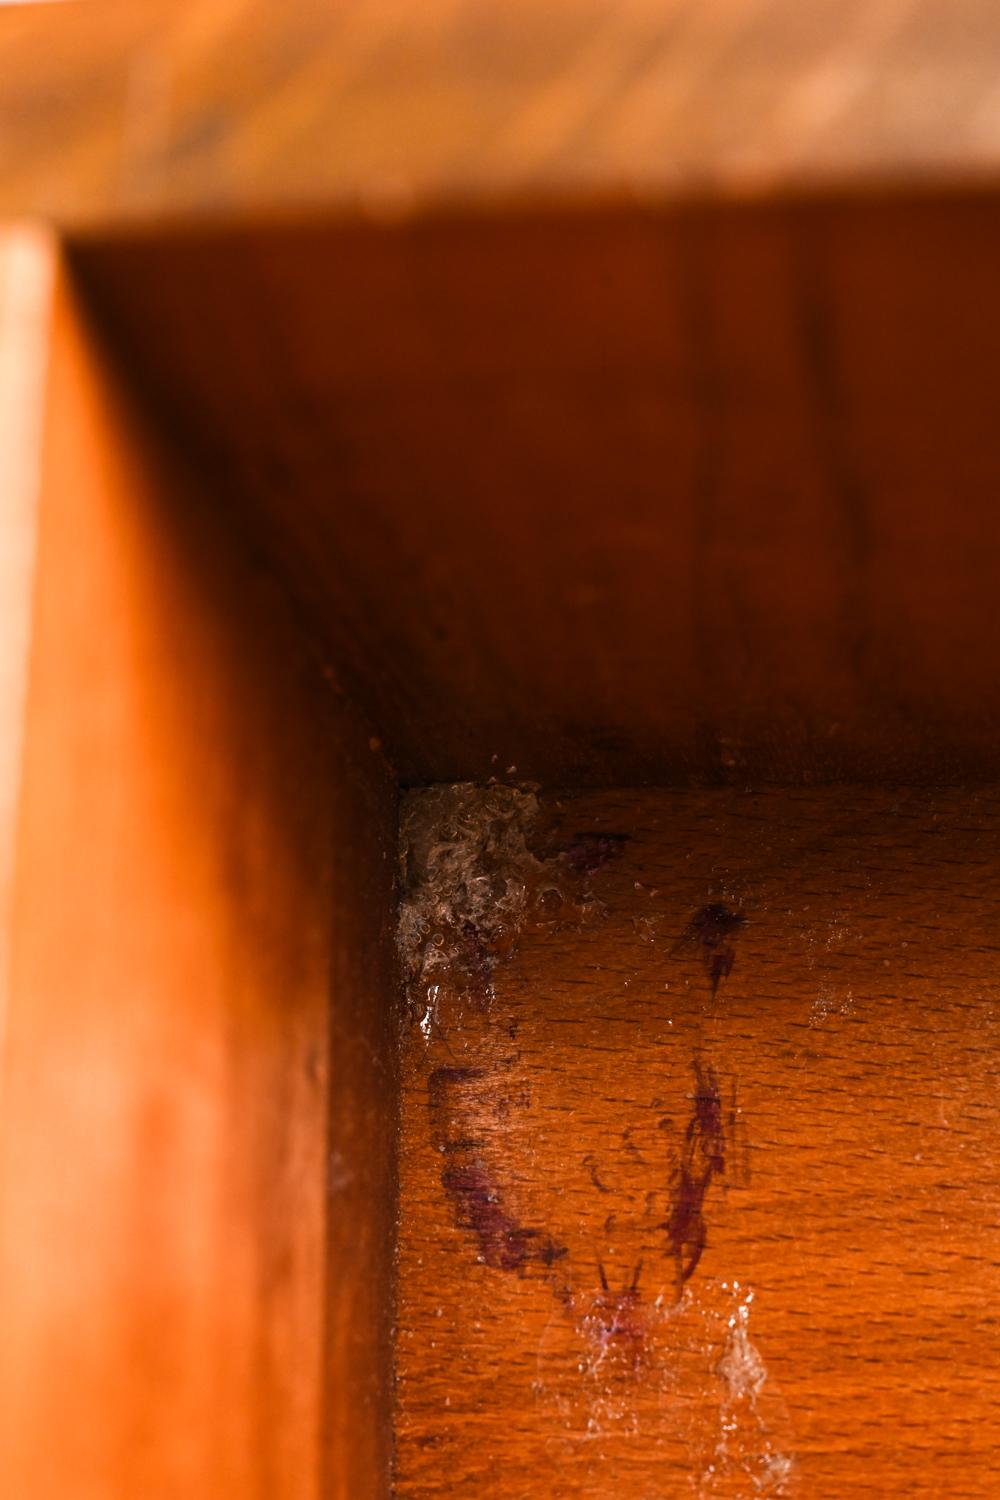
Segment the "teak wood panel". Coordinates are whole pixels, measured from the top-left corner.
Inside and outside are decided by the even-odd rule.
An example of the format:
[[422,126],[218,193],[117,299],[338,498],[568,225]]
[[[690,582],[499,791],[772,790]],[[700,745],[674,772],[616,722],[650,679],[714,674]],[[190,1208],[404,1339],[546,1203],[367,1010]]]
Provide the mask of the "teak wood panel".
[[454,999],[438,1030],[412,1022],[405,1044],[397,1367],[399,1500],[458,1495],[517,1500],[528,1495],[649,1500],[693,1495],[987,1499],[998,1484],[1000,1232],[996,878],[1000,875],[1000,803],[994,788],[954,792],[849,788],[759,791],[631,792],[546,797],[548,849],[595,849],[592,919],[561,926],[539,920],[492,974],[495,998]]
[[1000,23],[994,0],[585,0],[349,0],[334,6],[327,0],[147,0],[140,6],[89,0],[73,6],[5,6],[0,13],[0,212],[52,216],[64,224],[334,204],[376,218],[404,215],[417,205],[522,196],[676,196],[692,189],[752,192],[782,184],[995,174],[1000,157],[1000,124],[995,69]]
[[21,757],[13,886],[10,995],[3,1046],[3,1109],[0,1178],[0,1492],[17,1500],[186,1500],[279,1495],[295,1500],[388,1494],[392,1227],[395,1221],[394,985],[391,940],[395,789],[357,711],[333,694],[270,573],[235,545],[218,500],[152,433],[65,284],[53,310],[26,706],[17,728]]
[[508,766],[543,784],[992,779],[1000,754],[1000,615],[994,603],[1000,549],[993,496],[1000,490],[1000,449],[994,395],[1000,375],[1000,202],[991,194],[682,208],[440,217],[388,229],[336,224],[129,235],[77,245],[73,260],[144,390],[218,489],[232,492],[286,574],[340,678],[377,723],[403,782],[483,780]]

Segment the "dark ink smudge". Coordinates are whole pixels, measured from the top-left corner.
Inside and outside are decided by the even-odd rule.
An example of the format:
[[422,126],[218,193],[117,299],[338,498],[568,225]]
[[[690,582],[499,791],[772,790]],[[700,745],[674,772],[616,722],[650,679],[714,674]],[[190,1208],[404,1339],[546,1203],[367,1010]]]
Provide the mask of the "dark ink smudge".
[[473,1232],[478,1240],[481,1258],[486,1265],[505,1271],[521,1271],[530,1261],[549,1266],[568,1252],[541,1230],[522,1226],[504,1208],[501,1195],[482,1161],[472,1156],[466,1163],[446,1168],[441,1175],[442,1185],[453,1201],[459,1227]]
[[582,832],[574,835],[572,842],[564,849],[563,853],[574,872],[580,875],[586,875],[598,872],[620,857],[628,840],[628,835],[617,833]]
[[726,1143],[722,1103],[717,1076],[710,1064],[702,1065],[696,1058],[693,1063],[696,1083],[691,1116],[686,1129],[683,1150],[671,1183],[672,1210],[668,1218],[657,1227],[665,1230],[677,1270],[678,1283],[682,1285],[694,1274],[707,1242],[707,1228],[704,1216],[705,1198],[714,1179],[726,1171]]
[[722,903],[708,903],[695,913],[672,952],[676,954],[686,948],[697,946],[705,969],[709,977],[713,996],[717,993],[721,981],[730,975],[735,961],[735,950],[729,940],[745,925],[746,919],[743,915],[732,911]]

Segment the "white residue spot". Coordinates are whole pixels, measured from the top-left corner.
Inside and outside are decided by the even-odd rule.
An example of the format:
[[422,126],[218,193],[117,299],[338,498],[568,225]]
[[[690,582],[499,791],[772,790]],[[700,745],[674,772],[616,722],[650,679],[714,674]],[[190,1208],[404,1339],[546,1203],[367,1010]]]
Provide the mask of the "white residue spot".
[[437,1003],[439,991],[439,986],[435,984],[428,987],[427,992],[427,1002],[424,1014],[419,1024],[420,1030],[426,1040],[430,1040],[434,1023],[437,1015]]
[[[728,1333],[723,1353],[717,1366],[717,1372],[727,1386],[728,1398],[734,1400],[756,1396],[767,1377],[767,1371],[761,1356],[749,1337],[749,1314],[754,1295],[752,1290],[748,1290],[742,1301],[738,1302],[734,1313],[727,1319]],[[734,1293],[739,1294],[739,1282],[733,1282]]]
[[[768,1372],[762,1356],[749,1335],[750,1314],[755,1293],[735,1281],[721,1284],[732,1300],[732,1310],[726,1319],[726,1332],[722,1352],[714,1371],[723,1388],[719,1412],[718,1437],[713,1458],[704,1471],[699,1493],[710,1494],[720,1486],[729,1494],[734,1478],[741,1476],[751,1484],[753,1494],[777,1499],[790,1494],[795,1472],[795,1459],[779,1446],[765,1402]],[[784,1407],[774,1392],[770,1406]]]

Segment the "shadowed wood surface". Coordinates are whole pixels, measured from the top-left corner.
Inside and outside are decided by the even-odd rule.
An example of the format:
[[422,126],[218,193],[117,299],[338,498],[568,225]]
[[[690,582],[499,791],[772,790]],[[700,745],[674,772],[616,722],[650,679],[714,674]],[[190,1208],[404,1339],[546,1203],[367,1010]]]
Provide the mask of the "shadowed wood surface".
[[991,0],[606,0],[342,0],[288,0],[277,6],[250,0],[149,0],[141,6],[91,0],[70,6],[5,6],[0,13],[0,214],[38,213],[64,223],[109,222],[117,218],[336,204],[377,218],[431,202],[565,193],[670,195],[696,188],[746,192],[780,184],[995,174],[1000,161],[999,13]]
[[323,227],[124,237],[77,246],[74,262],[146,398],[218,491],[231,494],[286,575],[340,679],[376,722],[404,782],[486,778],[508,766],[544,784],[851,779],[949,781],[992,778],[1000,758],[1000,612],[995,608],[1000,451],[994,395],[1000,375],[1000,205],[988,195],[688,208],[434,218],[398,228]]
[[[215,497],[151,436],[64,287],[55,304],[40,483],[37,550],[26,705],[16,704],[18,809],[0,1163],[0,1493],[23,1500],[220,1500],[220,1496],[377,1497],[388,1492],[392,1228],[395,1221],[395,996],[391,945],[396,793],[357,710],[330,691],[274,581],[233,542]],[[26,409],[22,437],[41,426]]]
[[[1000,866],[1000,803],[993,788],[960,792],[841,788],[816,791],[630,792],[544,797],[527,925],[512,956],[492,964],[493,999],[469,980],[475,968],[435,971],[437,1016],[404,1040],[397,1416],[399,1500],[445,1495],[598,1497],[751,1496],[991,1497],[997,1489],[999,1186],[994,1160],[998,1121],[997,940],[993,893]],[[566,882],[573,868],[587,870],[592,899],[552,910],[533,899]]]

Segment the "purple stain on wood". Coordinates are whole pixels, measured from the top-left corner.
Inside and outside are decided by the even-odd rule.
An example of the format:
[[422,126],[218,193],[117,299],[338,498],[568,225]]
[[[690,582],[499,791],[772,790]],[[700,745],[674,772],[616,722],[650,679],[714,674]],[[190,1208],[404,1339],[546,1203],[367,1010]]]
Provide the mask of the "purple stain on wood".
[[502,1194],[492,1172],[482,1156],[483,1143],[462,1129],[462,1112],[454,1097],[455,1090],[479,1090],[489,1075],[485,1068],[447,1066],[434,1069],[428,1080],[428,1100],[435,1146],[446,1159],[439,1179],[452,1204],[458,1227],[476,1235],[481,1261],[492,1268],[522,1273],[532,1263],[550,1267],[567,1251],[543,1230],[522,1225],[504,1204]]
[[693,1097],[694,1111],[686,1130],[686,1143],[691,1143],[713,1173],[722,1173],[725,1169],[725,1141],[722,1104],[717,1076],[710,1064],[702,1066],[696,1059],[693,1064],[696,1078],[696,1088]]
[[575,834],[570,844],[561,852],[577,875],[590,875],[602,870],[621,856],[629,836],[619,833],[582,832]]
[[439,1066],[433,1070],[430,1076],[430,1084],[436,1087],[441,1087],[469,1083],[482,1078],[486,1076],[486,1069],[478,1066]]
[[642,1363],[647,1332],[647,1321],[644,1313],[639,1287],[642,1265],[641,1260],[633,1272],[632,1279],[618,1290],[611,1290],[603,1264],[599,1261],[597,1266],[600,1290],[594,1298],[582,1325],[590,1339],[599,1346],[602,1360],[609,1355],[622,1360],[636,1372]]
[[677,1269],[679,1282],[683,1284],[692,1276],[700,1260],[707,1242],[707,1230],[702,1209],[708,1182],[694,1176],[686,1165],[682,1165],[673,1188],[674,1206],[670,1217],[660,1227],[666,1230]]
[[676,1266],[678,1283],[682,1285],[691,1277],[698,1265],[707,1243],[707,1229],[704,1213],[704,1204],[709,1189],[715,1177],[724,1175],[726,1168],[726,1143],[722,1101],[717,1076],[710,1064],[702,1065],[696,1058],[693,1063],[696,1083],[691,1116],[687,1125],[681,1157],[670,1185],[671,1209],[669,1216],[658,1227],[666,1231],[670,1250]]
[[433,1116],[439,1115],[446,1108],[448,1091],[455,1086],[468,1085],[482,1080],[486,1075],[486,1070],[480,1067],[440,1066],[431,1071],[428,1081],[428,1102]]
[[531,1261],[549,1267],[568,1252],[542,1230],[523,1226],[504,1208],[501,1195],[486,1166],[478,1157],[471,1156],[465,1163],[447,1167],[441,1174],[442,1185],[453,1201],[459,1227],[473,1232],[478,1240],[480,1257],[487,1266],[506,1271],[522,1271]]
[[673,955],[687,948],[697,947],[704,967],[709,977],[713,996],[717,993],[721,981],[730,975],[735,961],[735,950],[730,940],[745,925],[746,919],[743,915],[732,911],[722,903],[715,902],[701,907],[694,915],[672,951]]

